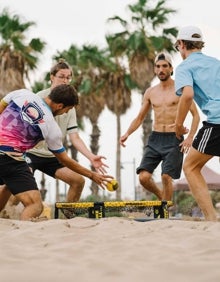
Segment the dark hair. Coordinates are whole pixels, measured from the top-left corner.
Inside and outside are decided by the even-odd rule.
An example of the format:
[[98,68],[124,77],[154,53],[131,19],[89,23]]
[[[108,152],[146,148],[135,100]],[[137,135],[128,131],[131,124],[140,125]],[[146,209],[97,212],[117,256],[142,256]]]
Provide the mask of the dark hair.
[[50,74],[55,76],[58,71],[62,69],[70,69],[71,71],[71,76],[72,74],[72,69],[66,61],[65,63],[65,60],[61,58],[57,61],[59,62],[53,66],[50,71]]
[[63,107],[71,106],[75,106],[79,104],[79,99],[78,94],[76,90],[73,86],[64,84],[60,85],[59,85],[53,88],[48,96],[54,103],[61,103],[65,106]]
[[164,54],[165,53],[161,53],[160,55],[159,53],[157,60],[166,60],[166,58]]

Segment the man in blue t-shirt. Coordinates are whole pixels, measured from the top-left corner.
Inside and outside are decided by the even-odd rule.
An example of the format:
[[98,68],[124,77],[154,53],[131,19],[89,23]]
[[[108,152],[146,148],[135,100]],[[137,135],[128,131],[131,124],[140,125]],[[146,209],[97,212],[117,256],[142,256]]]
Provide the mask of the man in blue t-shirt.
[[187,129],[183,125],[191,104],[194,99],[201,110],[206,116],[207,120],[203,121],[203,125],[195,138],[191,148],[184,162],[183,169],[190,188],[194,197],[202,211],[206,220],[213,221],[217,221],[217,216],[204,178],[201,173],[202,167],[214,156],[220,156],[220,68],[220,61],[215,58],[205,55],[201,51],[204,46],[203,36],[201,31],[198,27],[192,26],[186,26],[179,30],[175,47],[180,52],[183,62],[176,68],[175,81],[175,90],[177,95],[181,97],[178,107],[176,119],[176,135],[178,139],[183,134],[187,133]]

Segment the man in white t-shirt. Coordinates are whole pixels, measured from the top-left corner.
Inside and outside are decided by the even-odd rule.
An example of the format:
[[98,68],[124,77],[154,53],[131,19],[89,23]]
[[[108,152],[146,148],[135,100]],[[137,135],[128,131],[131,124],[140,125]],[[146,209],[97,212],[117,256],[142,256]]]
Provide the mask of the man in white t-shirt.
[[[29,165],[33,171],[38,170],[52,177],[63,181],[69,185],[67,196],[67,202],[75,202],[79,200],[85,183],[84,178],[79,174],[71,170],[58,162],[58,161],[54,156],[48,149],[45,141],[39,143],[36,147],[30,150],[27,154],[27,161]],[[63,139],[63,143],[67,135],[69,136],[69,139],[75,148],[87,158],[91,163],[91,164],[98,172],[105,173],[105,167],[109,167],[101,161],[106,157],[93,154],[87,147],[83,141],[80,137],[78,133],[78,127],[76,118],[76,114],[75,107],[68,112],[62,115],[56,116],[55,118],[62,132]],[[72,70],[70,66],[61,58],[51,69],[50,73],[51,87],[47,89],[41,91],[36,94],[43,98],[48,96],[52,89],[58,85],[64,84],[68,85],[72,78]]]

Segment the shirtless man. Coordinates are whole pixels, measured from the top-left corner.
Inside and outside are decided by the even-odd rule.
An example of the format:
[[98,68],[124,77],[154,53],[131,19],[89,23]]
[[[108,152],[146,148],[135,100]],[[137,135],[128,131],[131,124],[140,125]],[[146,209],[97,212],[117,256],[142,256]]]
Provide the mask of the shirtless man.
[[[125,142],[129,136],[140,126],[151,107],[154,112],[154,119],[153,130],[146,145],[144,154],[140,164],[137,170],[137,174],[139,174],[139,180],[142,186],[147,190],[156,195],[159,200],[164,200],[168,201],[172,200],[173,188],[172,179],[178,179],[181,173],[183,158],[183,153],[187,153],[190,148],[200,120],[196,106],[193,102],[190,109],[193,118],[192,119],[191,127],[185,140],[181,135],[181,140],[177,139],[175,133],[175,121],[179,97],[175,94],[174,81],[171,77],[173,70],[171,57],[165,53],[161,53],[156,56],[154,71],[160,82],[156,85],[147,89],[144,95],[141,108],[136,118],[132,121],[125,134],[120,139],[120,144],[125,148]],[[162,162],[161,166],[162,170],[161,174],[162,180],[163,190],[160,189],[153,180],[152,175],[154,171],[161,161]]]

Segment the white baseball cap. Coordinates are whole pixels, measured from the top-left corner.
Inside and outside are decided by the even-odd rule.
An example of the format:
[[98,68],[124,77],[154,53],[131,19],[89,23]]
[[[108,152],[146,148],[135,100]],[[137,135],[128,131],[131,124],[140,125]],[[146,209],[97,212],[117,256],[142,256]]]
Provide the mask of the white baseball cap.
[[168,53],[163,52],[159,53],[156,57],[154,62],[155,62],[156,65],[157,61],[161,60],[165,60],[166,61],[172,66],[172,61],[171,57]]
[[194,26],[187,26],[180,29],[177,36],[177,40],[183,40],[192,41],[203,42],[203,36],[201,31],[198,27]]

